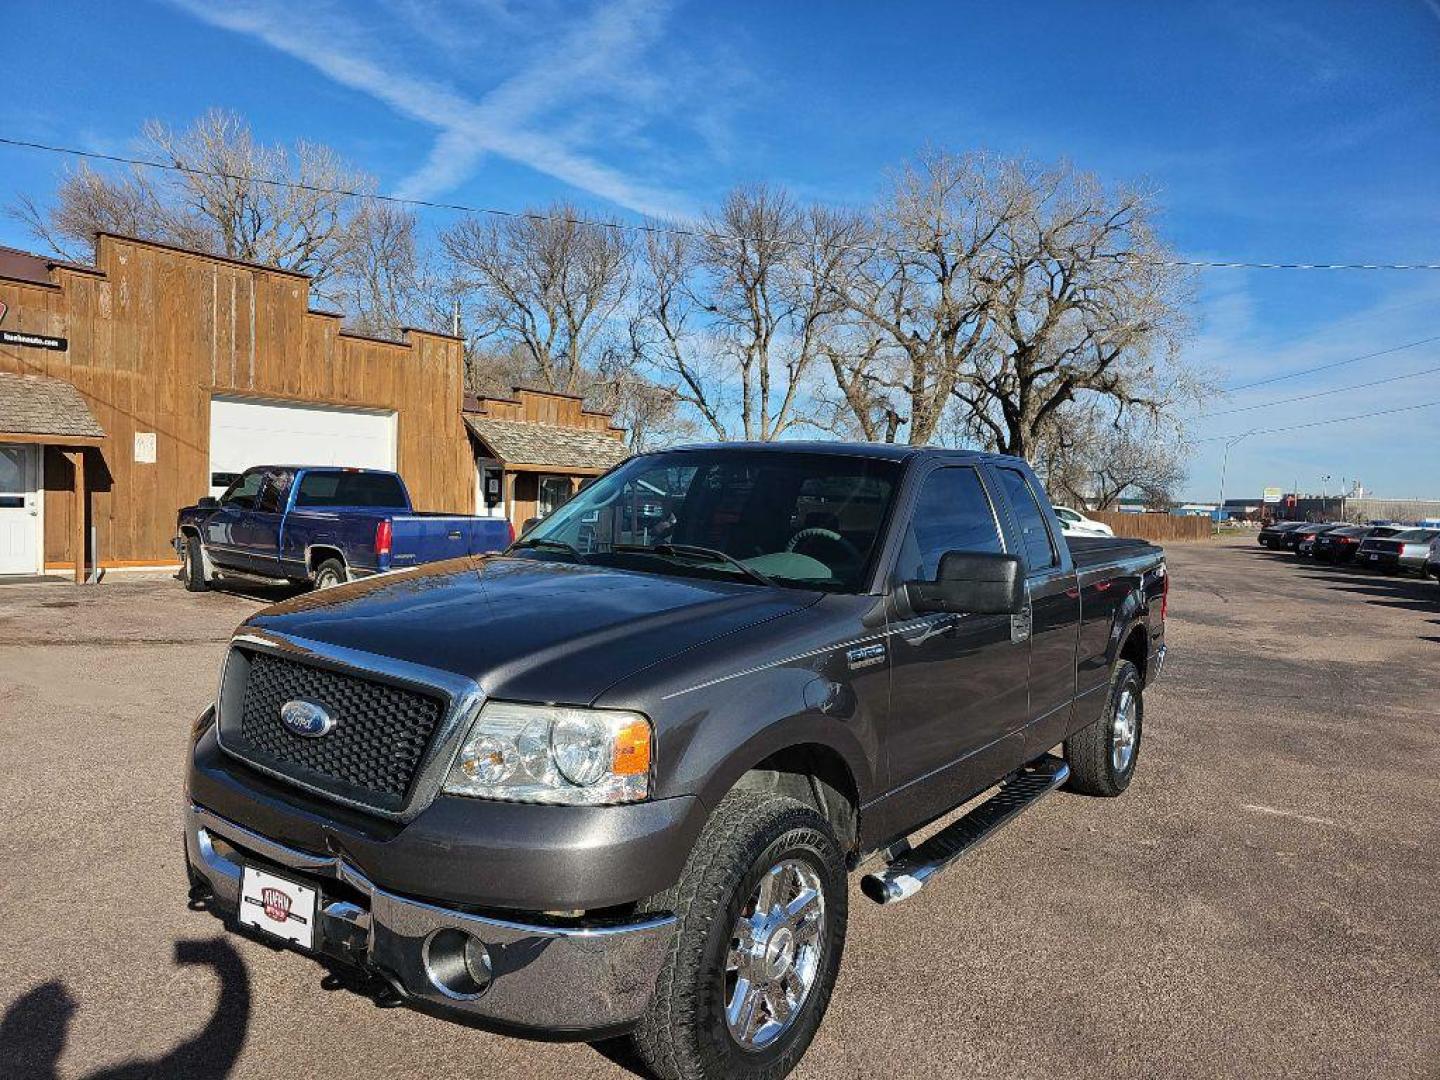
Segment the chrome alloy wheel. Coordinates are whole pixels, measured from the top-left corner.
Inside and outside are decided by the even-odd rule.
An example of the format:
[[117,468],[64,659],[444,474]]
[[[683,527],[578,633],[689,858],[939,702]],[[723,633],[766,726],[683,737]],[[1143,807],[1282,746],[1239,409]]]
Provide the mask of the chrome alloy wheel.
[[1112,727],[1112,763],[1116,773],[1124,773],[1129,766],[1133,758],[1138,737],[1138,703],[1132,688],[1127,686],[1121,692],[1116,702]]
[[825,902],[819,873],[805,861],[787,858],[763,875],[733,929],[725,969],[726,1019],[731,1036],[746,1050],[763,1050],[791,1026],[818,981],[825,938]]

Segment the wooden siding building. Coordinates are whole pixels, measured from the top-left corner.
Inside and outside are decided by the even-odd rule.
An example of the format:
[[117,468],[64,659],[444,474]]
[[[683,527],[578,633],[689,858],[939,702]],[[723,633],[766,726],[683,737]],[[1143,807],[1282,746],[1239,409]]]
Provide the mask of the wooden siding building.
[[[80,570],[94,550],[102,567],[172,564],[175,511],[213,490],[212,416],[221,400],[234,412],[251,402],[327,410],[332,414],[389,417],[390,453],[420,509],[470,513],[476,506],[475,460],[463,416],[462,342],[444,335],[409,329],[402,344],[364,338],[342,332],[340,316],[310,310],[310,280],[302,275],[117,236],[100,235],[93,269],[12,251],[0,254],[0,372],[56,379],[75,388],[102,432],[77,441],[35,433],[23,442],[0,433],[0,443],[36,457],[35,525],[40,568]],[[254,464],[270,460],[270,447],[258,444]],[[232,425],[230,439],[244,439],[243,428]]]
[[478,478],[478,512],[507,517],[518,533],[529,519],[547,515],[569,498],[585,479],[599,475],[628,457],[624,430],[613,426],[611,414],[586,410],[579,396],[517,386],[509,397],[471,397],[466,400],[464,421],[475,443]]

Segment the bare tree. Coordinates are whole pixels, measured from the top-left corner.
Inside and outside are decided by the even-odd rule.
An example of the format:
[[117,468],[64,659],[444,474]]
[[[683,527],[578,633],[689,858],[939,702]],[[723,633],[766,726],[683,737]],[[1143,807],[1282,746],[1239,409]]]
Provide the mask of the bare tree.
[[677,383],[677,393],[719,438],[777,439],[798,425],[815,423],[812,372],[837,330],[845,302],[833,285],[848,242],[858,227],[853,217],[816,208],[800,209],[783,190],[759,186],[733,189],[716,213],[706,218],[698,238],[651,231],[645,239],[643,275],[631,337],[634,354]]
[[894,440],[904,424],[909,442],[922,445],[933,440],[956,388],[988,331],[990,295],[983,285],[997,258],[992,245],[1001,227],[1018,211],[1017,202],[1023,196],[1004,167],[984,155],[959,156],[928,150],[897,172],[877,210],[868,242],[852,248],[856,260],[839,282],[849,307],[859,319],[862,346],[832,365],[847,402],[866,437]]
[[582,391],[587,407],[612,414],[617,425],[626,429],[628,444],[633,451],[640,452],[668,445],[695,436],[696,424],[682,409],[682,400],[674,387],[650,379],[638,369],[628,351],[617,346],[606,350],[594,372],[588,373],[587,385]]
[[304,273],[323,284],[345,251],[360,202],[355,196],[373,189],[374,179],[346,165],[331,147],[301,142],[292,149],[256,143],[248,124],[235,113],[212,109],[182,133],[155,121],[145,123],[141,137],[148,155],[172,168],[162,173],[135,167],[126,175],[110,177],[82,167],[62,181],[55,204],[46,211],[26,197],[10,210],[38,237],[68,259],[87,259],[96,231],[118,232]]
[[646,232],[641,250],[642,273],[638,277],[634,312],[628,322],[630,350],[638,365],[657,372],[661,378],[674,382],[676,398],[697,413],[702,423],[720,439],[730,438],[728,383],[716,358],[704,319],[707,305],[694,294],[693,281],[698,274],[697,245],[688,235],[651,229]]
[[1184,435],[1174,424],[1137,413],[1114,413],[1114,404],[1091,394],[1088,401],[1066,405],[1054,414],[1029,454],[1054,498],[1092,509],[1109,509],[1128,492],[1137,493],[1151,505],[1169,506],[1188,476]]
[[565,203],[548,208],[497,221],[468,216],[441,235],[442,246],[454,266],[458,286],[466,297],[468,321],[478,342],[503,348],[515,346],[527,353],[536,376],[545,389],[576,393],[588,368],[597,360],[603,337],[630,292],[632,261],[629,238],[624,229],[581,222],[579,210]]
[[294,148],[256,143],[247,121],[231,111],[210,110],[188,130],[178,133],[155,120],[144,125],[144,138],[152,150],[174,167],[182,218],[212,239],[212,250],[236,258],[300,271],[323,283],[346,246],[352,217],[358,210],[355,195],[373,189],[374,179],[346,165],[331,147],[301,141]]
[[73,262],[86,262],[92,257],[95,234],[102,232],[153,239],[183,245],[183,222],[174,217],[148,175],[136,168],[130,175],[112,177],[99,174],[83,163],[61,179],[53,205],[45,209],[30,196],[23,193],[6,212],[58,256]]
[[419,249],[416,218],[412,213],[389,203],[366,200],[349,223],[346,236],[336,258],[329,294],[339,302],[347,316],[347,326],[356,332],[374,337],[397,338],[402,328],[417,324],[449,329],[444,312],[427,306],[426,283],[431,270]]
[[974,281],[985,305],[987,327],[952,392],[987,445],[993,449],[1022,456],[1030,453],[1056,411],[1083,394],[1100,395],[1120,410],[1142,410],[1155,418],[1195,389],[1194,379],[1175,363],[1183,330],[1187,280],[1153,230],[1151,200],[1139,191],[1107,192],[1095,178],[1064,165],[1046,171],[1013,162],[1003,170],[1011,211],[999,222]]
[[839,280],[857,320],[846,349],[831,361],[838,387],[856,426],[869,438],[896,439],[902,426],[912,444],[933,441],[949,410],[958,410],[972,443],[1021,456],[1031,452],[1057,410],[1088,392],[1157,416],[1195,389],[1196,382],[1176,361],[1188,281],[1154,231],[1152,200],[1140,191],[1111,192],[1067,164],[1047,169],[981,154],[958,156],[930,149],[896,175],[877,211],[871,243],[859,246],[853,268]]

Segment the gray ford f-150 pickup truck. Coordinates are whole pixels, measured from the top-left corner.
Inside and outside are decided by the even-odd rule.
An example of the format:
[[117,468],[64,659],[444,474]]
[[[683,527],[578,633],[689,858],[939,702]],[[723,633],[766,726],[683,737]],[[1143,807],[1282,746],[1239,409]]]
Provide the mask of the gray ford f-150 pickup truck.
[[[640,1060],[661,1077],[783,1077],[804,1053],[827,1008],[847,931],[847,872],[863,869],[862,894],[884,904],[905,898],[1052,789],[1116,796],[1130,784],[1141,745],[1144,689],[1162,665],[1167,577],[1161,551],[1143,541],[1066,538],[1029,466],[1014,457],[896,446],[791,443],[684,448],[637,456],[592,484],[501,555],[459,558],[298,598],[257,613],[235,632],[215,704],[196,720],[187,785],[187,852],[192,899],[243,931],[277,939],[368,976],[379,994],[514,1033],[593,1040],[627,1033]],[[994,788],[991,795],[913,848],[906,838]]]

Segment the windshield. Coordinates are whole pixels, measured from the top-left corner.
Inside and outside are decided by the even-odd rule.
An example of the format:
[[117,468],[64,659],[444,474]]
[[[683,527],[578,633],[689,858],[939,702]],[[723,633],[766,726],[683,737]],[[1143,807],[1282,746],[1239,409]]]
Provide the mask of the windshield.
[[648,572],[712,576],[756,585],[768,579],[782,585],[840,592],[861,591],[898,482],[900,463],[858,456],[723,449],[674,451],[636,457],[583,491],[525,535],[516,545],[517,552],[544,558],[566,558]]

